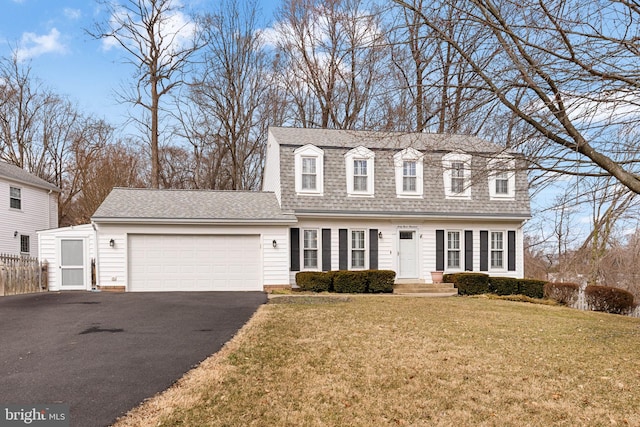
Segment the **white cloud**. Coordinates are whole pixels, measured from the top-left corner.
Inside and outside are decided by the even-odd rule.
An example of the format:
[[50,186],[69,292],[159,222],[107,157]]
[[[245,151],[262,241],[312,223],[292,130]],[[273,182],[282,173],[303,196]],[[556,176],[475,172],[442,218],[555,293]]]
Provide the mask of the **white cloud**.
[[71,20],[77,20],[81,18],[82,14],[81,10],[79,9],[68,8],[64,8],[63,12],[65,16]]
[[[174,11],[172,15],[166,16],[157,27],[155,30],[156,34],[161,34],[168,54],[187,46],[192,39],[196,31],[196,24],[188,18],[188,16],[179,11]],[[141,21],[132,21],[136,16],[129,16],[126,10],[121,8],[114,13],[110,19],[110,24],[111,28],[120,28],[122,22],[133,22],[137,30],[141,30],[145,27]],[[112,37],[102,38],[102,49],[106,51],[121,45]],[[165,45],[168,40],[172,43],[171,49]]]
[[67,52],[67,48],[61,40],[61,34],[56,28],[52,28],[49,34],[40,35],[30,32],[23,33],[17,50],[16,51],[16,56],[19,61],[22,61],[40,56],[49,53],[58,53],[62,54]]

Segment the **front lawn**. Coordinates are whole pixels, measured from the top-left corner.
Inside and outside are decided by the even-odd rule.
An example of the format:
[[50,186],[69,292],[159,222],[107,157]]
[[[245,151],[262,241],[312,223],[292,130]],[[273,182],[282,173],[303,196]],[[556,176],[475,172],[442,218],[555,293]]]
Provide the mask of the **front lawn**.
[[187,426],[330,426],[537,425],[640,425],[640,319],[582,311],[562,307],[480,298],[419,298],[386,296],[312,297],[283,296],[260,308],[250,322],[222,351],[201,364],[165,393],[146,402],[118,423],[117,427],[138,425]]

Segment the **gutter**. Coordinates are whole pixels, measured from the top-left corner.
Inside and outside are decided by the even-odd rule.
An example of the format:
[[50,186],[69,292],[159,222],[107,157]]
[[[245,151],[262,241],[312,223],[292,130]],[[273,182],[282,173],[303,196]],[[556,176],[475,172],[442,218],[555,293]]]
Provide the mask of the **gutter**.
[[480,219],[493,220],[499,219],[502,220],[512,220],[525,221],[531,218],[530,214],[480,213],[452,213],[430,212],[400,212],[378,211],[337,211],[322,211],[300,210],[293,213],[298,217],[304,217],[309,218],[313,217],[322,218],[360,218],[393,219],[401,218],[402,219],[451,219],[458,220],[471,219],[476,220]]
[[293,217],[290,219],[267,219],[263,220],[255,219],[212,219],[158,218],[124,218],[102,217],[92,217],[92,222],[106,223],[111,224],[144,224],[165,225],[169,224],[192,225],[284,225],[297,223],[297,219]]

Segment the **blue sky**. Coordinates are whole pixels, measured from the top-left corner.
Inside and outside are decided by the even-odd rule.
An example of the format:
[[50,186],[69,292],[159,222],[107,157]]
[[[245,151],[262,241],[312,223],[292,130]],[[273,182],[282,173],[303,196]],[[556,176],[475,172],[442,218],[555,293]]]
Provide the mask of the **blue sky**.
[[[91,38],[85,31],[93,26],[95,22],[107,19],[106,15],[93,0],[0,0],[0,57],[10,57],[12,51],[17,49],[31,68],[32,77],[36,77],[56,93],[66,96],[84,112],[98,118],[103,118],[116,127],[125,122],[127,108],[117,104],[113,93],[131,77],[131,68],[122,63],[123,53],[120,49],[104,50],[102,41]],[[182,0],[184,5],[211,10],[220,2],[213,0]],[[263,0],[259,2],[265,21],[269,21],[277,4],[276,0]]]

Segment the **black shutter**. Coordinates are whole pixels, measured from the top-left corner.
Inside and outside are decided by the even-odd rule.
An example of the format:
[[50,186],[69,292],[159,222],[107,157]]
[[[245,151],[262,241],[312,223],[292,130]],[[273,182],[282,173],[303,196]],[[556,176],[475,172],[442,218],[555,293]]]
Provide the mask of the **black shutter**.
[[488,250],[489,252],[488,245],[489,245],[488,238],[488,231],[480,231],[480,271],[488,271]]
[[322,271],[331,271],[331,229],[322,229]]
[[473,271],[473,230],[466,230],[465,233],[464,248],[465,258],[465,271]]
[[299,228],[290,228],[290,245],[291,249],[290,254],[290,267],[291,271],[300,271],[300,232]]
[[339,229],[339,270],[348,270],[348,229]]
[[444,263],[445,265],[444,256],[444,230],[436,230],[436,271],[444,271]]
[[508,231],[508,267],[508,271],[516,271],[516,231]]
[[369,229],[369,269],[376,270],[378,269],[378,229]]

